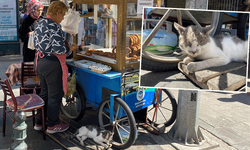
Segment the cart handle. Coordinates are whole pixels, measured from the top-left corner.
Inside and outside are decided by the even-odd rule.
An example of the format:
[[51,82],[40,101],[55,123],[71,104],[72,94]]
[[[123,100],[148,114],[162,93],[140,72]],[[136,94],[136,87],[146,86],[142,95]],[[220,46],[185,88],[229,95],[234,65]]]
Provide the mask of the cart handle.
[[[152,122],[153,124],[154,122],[154,121],[158,107],[159,103],[160,96],[161,94],[161,90],[163,89],[156,89],[156,97],[157,95],[156,101],[156,105],[153,117]],[[158,93],[157,94],[157,92],[158,92]]]
[[139,72],[138,68],[137,70],[135,70],[128,72],[124,72],[122,75],[122,77],[124,77],[134,73],[138,73],[136,72],[140,73]]

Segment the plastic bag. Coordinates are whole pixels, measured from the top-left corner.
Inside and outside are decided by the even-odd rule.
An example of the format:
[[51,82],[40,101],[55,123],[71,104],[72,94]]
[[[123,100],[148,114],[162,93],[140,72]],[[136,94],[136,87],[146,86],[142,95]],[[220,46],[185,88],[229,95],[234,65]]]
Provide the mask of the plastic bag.
[[72,76],[68,77],[67,82],[67,94],[63,96],[66,97],[67,97],[76,92],[76,79],[75,74],[76,74],[75,72]]
[[74,35],[78,34],[78,29],[79,23],[81,20],[79,13],[77,11],[70,9],[69,8],[64,17],[64,18],[61,23],[62,29],[63,31],[68,33],[72,35]]
[[34,44],[34,34],[29,34],[28,47],[29,49],[34,50],[35,49]]

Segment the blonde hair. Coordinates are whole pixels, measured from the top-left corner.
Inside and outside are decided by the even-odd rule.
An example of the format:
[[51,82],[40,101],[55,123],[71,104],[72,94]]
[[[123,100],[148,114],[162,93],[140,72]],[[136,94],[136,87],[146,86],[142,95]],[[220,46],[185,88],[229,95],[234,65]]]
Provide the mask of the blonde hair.
[[67,6],[61,1],[53,1],[50,5],[47,11],[47,15],[54,16],[52,15],[57,15],[57,14],[58,9],[61,13],[66,13],[68,10]]

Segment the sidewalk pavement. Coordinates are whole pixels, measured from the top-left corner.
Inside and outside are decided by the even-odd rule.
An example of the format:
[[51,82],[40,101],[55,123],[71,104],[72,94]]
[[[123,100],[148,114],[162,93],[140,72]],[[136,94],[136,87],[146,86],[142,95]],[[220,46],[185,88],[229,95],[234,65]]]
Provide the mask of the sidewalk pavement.
[[[238,149],[241,150],[246,150],[250,149],[250,96],[246,93],[230,93],[210,92],[206,92],[202,91],[200,99],[199,124],[201,131],[207,141],[212,141],[215,146],[210,148],[217,150],[225,150],[223,149],[232,150]],[[138,138],[135,143],[135,144],[130,147],[129,150],[152,150],[150,149],[171,150],[178,149],[178,147],[174,141],[168,138],[167,133],[172,127],[168,127],[162,135],[158,136],[150,133],[142,128],[138,128],[139,134]],[[27,138],[25,141],[28,146],[28,149],[36,150],[40,150],[65,149],[58,144],[53,140],[47,136],[46,141],[42,140],[42,132],[38,132],[33,130],[32,123],[32,119],[27,119],[26,122],[28,124],[27,133]],[[9,56],[0,56],[0,78],[6,79],[5,72],[11,63],[17,63],[22,61],[22,57],[19,55],[13,55]],[[11,120],[7,118],[6,134],[5,138],[0,135],[0,150],[5,150],[10,148],[12,141],[12,124]],[[2,132],[2,124],[3,94],[2,90],[0,90],[0,132]],[[83,118],[79,123],[85,124],[90,120],[85,119],[89,115],[88,111]],[[197,147],[193,147],[182,145],[183,149],[201,149],[202,145]],[[19,96],[19,91],[18,86],[12,86],[15,95]],[[178,99],[178,90],[170,90],[172,91],[176,99]],[[95,110],[92,114],[96,115]]]

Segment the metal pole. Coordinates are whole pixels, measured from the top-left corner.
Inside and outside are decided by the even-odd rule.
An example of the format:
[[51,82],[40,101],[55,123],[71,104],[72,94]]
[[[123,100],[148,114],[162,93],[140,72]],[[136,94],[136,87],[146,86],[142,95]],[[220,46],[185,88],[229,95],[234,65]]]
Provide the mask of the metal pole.
[[193,8],[194,10],[195,6],[195,1],[197,0],[186,0],[186,4],[185,8]]
[[185,8],[198,9],[207,9],[208,4],[208,0],[186,0],[186,4]]
[[189,18],[198,26],[201,28],[201,25],[199,23],[192,15],[188,10],[184,10],[184,11]]
[[198,126],[199,114],[200,95],[200,91],[183,90],[179,90],[178,103],[177,119],[175,123],[171,129],[168,133],[168,136],[172,139],[186,145],[198,146],[205,140]]
[[[179,90],[178,103],[177,118],[175,123],[171,129],[168,133],[168,136],[172,139],[186,145],[198,146],[205,140],[198,126],[199,114],[200,95],[200,91],[192,90]],[[186,8],[198,9],[203,8],[207,9],[207,0],[186,0]],[[189,11],[185,11],[186,14],[189,15]],[[199,24],[194,18],[196,24],[199,25]]]
[[208,0],[196,0],[196,7],[194,8],[199,9],[208,9]]
[[14,141],[11,146],[11,150],[27,150],[27,143],[26,145],[25,140],[27,137],[26,131],[27,127],[27,124],[25,122],[26,118],[26,114],[22,110],[18,110],[15,114],[15,124],[13,126],[13,139]]

